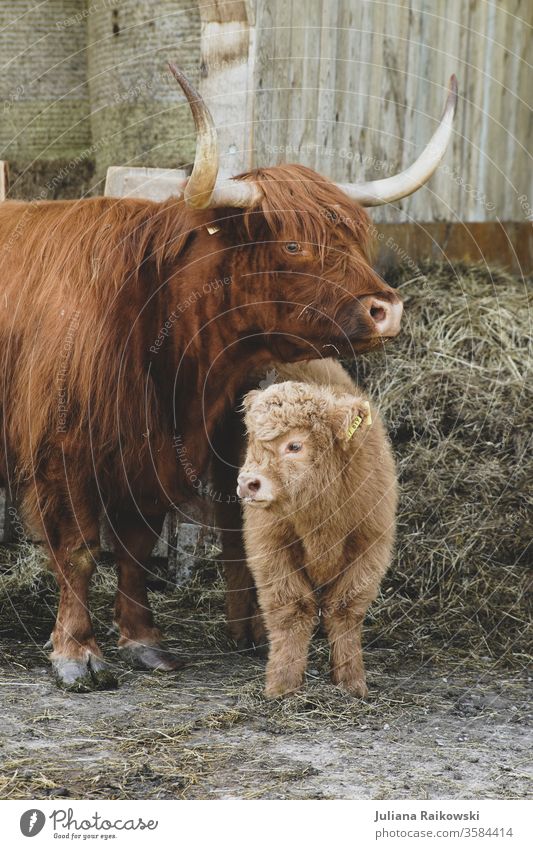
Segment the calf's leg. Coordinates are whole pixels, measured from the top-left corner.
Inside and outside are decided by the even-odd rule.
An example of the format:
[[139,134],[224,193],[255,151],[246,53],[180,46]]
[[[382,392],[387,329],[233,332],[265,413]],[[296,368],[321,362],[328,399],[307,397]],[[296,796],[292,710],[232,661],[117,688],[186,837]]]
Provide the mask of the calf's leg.
[[361,641],[362,625],[367,609],[377,594],[381,578],[387,567],[390,556],[390,548],[385,546],[382,552],[380,546],[375,545],[371,554],[359,557],[343,571],[342,575],[333,583],[324,589],[322,597],[322,616],[331,651],[330,664],[332,682],[356,696],[364,698],[368,693]]
[[302,571],[297,569],[292,562],[289,552],[280,546],[277,551],[275,565],[270,561],[254,560],[252,566],[258,589],[259,599],[269,637],[269,654],[266,672],[265,695],[270,698],[287,695],[299,689],[303,683],[307,662],[309,645],[312,634],[318,622],[317,605],[312,588]]
[[216,506],[216,524],[222,528],[221,533],[223,568],[226,581],[226,612],[228,629],[239,650],[252,649],[260,654],[266,653],[267,639],[264,620],[259,608],[254,578],[247,565],[241,526],[230,528],[230,524],[241,524],[240,505],[229,504]]
[[339,611],[332,606],[322,611],[326,631],[331,647],[331,678],[332,682],[358,697],[365,698],[368,694],[362,650],[361,633],[363,620],[369,601],[363,598]]

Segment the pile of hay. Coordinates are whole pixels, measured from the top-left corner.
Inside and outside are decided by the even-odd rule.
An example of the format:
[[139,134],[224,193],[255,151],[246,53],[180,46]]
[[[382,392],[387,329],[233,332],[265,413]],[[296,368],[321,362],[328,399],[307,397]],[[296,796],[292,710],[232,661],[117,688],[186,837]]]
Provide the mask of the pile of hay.
[[528,621],[526,600],[532,508],[531,490],[533,413],[531,371],[531,330],[533,326],[531,286],[504,273],[479,266],[445,266],[425,266],[417,276],[399,273],[396,283],[405,301],[403,334],[382,353],[361,357],[350,369],[376,400],[388,424],[399,467],[401,494],[397,553],[380,600],[372,609],[372,632],[378,642],[413,644],[413,648],[434,653],[439,647],[472,657],[488,656],[498,660],[524,662]]
[[[528,617],[526,605],[527,547],[531,539],[531,503],[526,487],[531,478],[532,387],[530,371],[531,296],[524,282],[498,271],[475,266],[425,267],[418,276],[399,272],[396,282],[406,303],[403,334],[383,351],[363,357],[349,366],[354,376],[372,394],[388,423],[402,481],[397,554],[378,601],[371,608],[365,640],[368,649],[399,649],[418,661],[433,658],[462,661],[480,659],[523,666],[526,654]],[[216,561],[199,570],[189,586],[151,593],[159,621],[184,653],[205,657],[232,649],[224,631],[223,584]],[[52,578],[42,573],[40,560],[26,547],[0,564],[0,630],[8,646],[15,632],[47,637],[54,618],[55,596]],[[92,603],[100,638],[105,642],[115,584],[114,571],[104,566],[96,578]],[[11,648],[20,658],[20,646]]]

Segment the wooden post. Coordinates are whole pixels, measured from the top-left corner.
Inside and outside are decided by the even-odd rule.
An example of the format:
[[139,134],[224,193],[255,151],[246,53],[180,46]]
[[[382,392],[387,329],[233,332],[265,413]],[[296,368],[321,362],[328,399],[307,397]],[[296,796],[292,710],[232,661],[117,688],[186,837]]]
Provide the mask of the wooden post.
[[[255,20],[252,0],[198,0],[202,24],[200,90],[213,116],[219,138],[220,173],[231,176],[250,169],[253,161],[253,111],[254,89]],[[170,569],[178,584],[186,582],[190,577],[196,561],[204,556],[206,548],[215,543],[213,504],[206,498],[203,503],[197,499],[180,506],[180,514],[174,511],[167,517],[162,539],[154,551],[155,555],[167,554]],[[173,195],[179,195],[186,181],[186,173],[175,169],[110,167],[107,174],[105,195],[116,197],[138,197],[161,201]]]
[[187,177],[186,171],[179,169],[165,169],[141,167],[111,166],[107,171],[104,195],[112,197],[120,197],[143,198],[162,202],[172,196],[181,196]]
[[4,201],[6,199],[9,187],[9,173],[8,162],[0,159],[0,201]]
[[213,116],[218,134],[221,172],[229,176],[251,169],[253,157],[253,121],[255,34],[255,17],[252,0],[199,0],[200,17],[202,22],[200,92]]

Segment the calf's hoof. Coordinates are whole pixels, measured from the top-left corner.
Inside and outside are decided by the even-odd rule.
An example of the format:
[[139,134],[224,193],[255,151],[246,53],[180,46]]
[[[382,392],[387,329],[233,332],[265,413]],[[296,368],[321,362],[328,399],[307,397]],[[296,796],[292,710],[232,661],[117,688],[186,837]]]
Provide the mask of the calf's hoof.
[[353,680],[351,681],[340,681],[336,682],[338,687],[342,690],[355,698],[364,699],[368,698],[368,688],[365,681],[357,680]]
[[274,685],[270,684],[265,687],[264,694],[267,699],[285,698],[295,694],[302,688],[299,686],[287,687],[283,685]]
[[78,693],[85,693],[95,691],[117,689],[118,681],[110,666],[102,659],[90,653],[87,658],[77,659],[59,656],[52,658],[52,670],[58,686],[69,692]]
[[186,662],[160,644],[146,644],[138,642],[131,642],[126,645],[119,647],[121,657],[131,666],[136,669],[143,669],[163,671],[175,671],[184,667]]
[[264,693],[266,698],[271,699],[284,697],[293,695],[301,689],[303,685],[303,677],[298,677],[286,676],[278,678],[274,678],[267,676]]

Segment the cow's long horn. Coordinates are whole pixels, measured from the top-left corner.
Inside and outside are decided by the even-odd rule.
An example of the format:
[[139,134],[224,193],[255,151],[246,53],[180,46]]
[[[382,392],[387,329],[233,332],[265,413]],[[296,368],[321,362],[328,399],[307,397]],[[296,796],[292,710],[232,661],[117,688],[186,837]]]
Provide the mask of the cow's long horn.
[[349,197],[363,206],[375,206],[395,201],[413,193],[428,181],[436,169],[443,157],[451,137],[453,120],[457,103],[457,78],[452,74],[449,83],[449,89],[446,103],[440,124],[426,147],[416,161],[406,170],[389,178],[355,184],[338,184],[339,188],[345,192]]
[[252,206],[261,199],[262,193],[254,181],[242,180],[228,180],[217,183],[218,169],[218,145],[216,128],[209,109],[198,92],[183,73],[173,63],[168,63],[170,70],[184,92],[192,111],[197,134],[195,159],[192,172],[184,188],[184,199],[187,205],[198,209],[223,206],[245,208]]
[[187,78],[176,66],[169,62],[169,69],[183,90],[191,109],[197,133],[195,158],[192,172],[184,190],[184,199],[188,206],[201,209],[211,205],[211,200],[216,183],[218,172],[218,152],[217,131],[212,117],[205,103],[197,91]]

